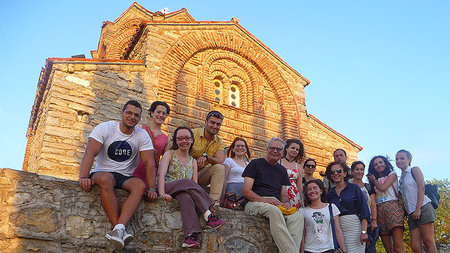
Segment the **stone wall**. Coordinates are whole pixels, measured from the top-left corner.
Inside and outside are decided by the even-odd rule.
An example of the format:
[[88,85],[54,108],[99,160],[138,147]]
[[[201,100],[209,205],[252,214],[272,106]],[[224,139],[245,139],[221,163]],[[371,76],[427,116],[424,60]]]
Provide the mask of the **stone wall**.
[[[111,252],[104,236],[111,228],[109,221],[101,206],[98,189],[96,186],[88,193],[82,191],[77,182],[8,169],[1,169],[0,174],[0,252]],[[183,234],[178,206],[175,200],[171,203],[166,203],[162,198],[153,203],[142,202],[127,228],[134,234],[134,241],[127,246],[122,252],[185,252],[180,248],[183,241]],[[270,233],[267,219],[247,215],[240,211],[219,208],[215,212],[227,222],[218,230],[205,230],[201,235],[201,252],[277,252],[276,247]],[[124,190],[117,190],[120,204],[126,198],[127,194]],[[205,223],[201,218],[203,228]]]

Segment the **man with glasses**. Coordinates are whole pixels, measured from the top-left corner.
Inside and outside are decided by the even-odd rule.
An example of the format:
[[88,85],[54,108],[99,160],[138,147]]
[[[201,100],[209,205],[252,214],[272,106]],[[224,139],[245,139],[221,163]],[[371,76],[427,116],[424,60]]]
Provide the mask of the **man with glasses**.
[[284,150],[285,143],[282,139],[274,137],[267,143],[267,153],[266,157],[252,160],[245,169],[242,175],[244,177],[243,192],[245,208],[245,213],[253,215],[260,215],[269,219],[271,234],[280,252],[285,253],[299,252],[303,233],[304,219],[303,215],[299,211],[289,215],[284,215],[279,207],[281,206],[288,210],[291,206],[287,195],[287,191],[286,187],[290,185],[289,177],[285,168],[278,163]]
[[[99,186],[102,206],[108,216],[110,221],[114,227],[112,231],[107,233],[105,236],[113,244],[116,249],[121,249],[134,238],[126,232],[125,227],[137,209],[145,193],[147,196],[147,200],[151,201],[157,198],[157,194],[155,190],[155,163],[152,151],[154,149],[150,138],[148,134],[145,130],[135,127],[140,120],[142,109],[141,105],[137,101],[131,100],[124,105],[120,113],[121,117],[121,122],[111,121],[102,123],[95,127],[89,136],[86,150],[82,159],[78,181],[83,190],[88,192],[95,183]],[[131,176],[139,163],[140,156],[146,169],[147,177],[149,187],[147,190],[145,184],[141,179]],[[114,188],[124,189],[131,192],[124,202],[119,213],[119,208],[118,201],[114,192]],[[97,157],[95,169],[89,174],[95,157]]]
[[210,185],[210,196],[215,202],[217,206],[220,202],[221,195],[223,190],[225,173],[224,161],[225,157],[224,152],[224,145],[222,139],[218,135],[224,117],[219,111],[212,111],[207,114],[204,128],[199,128],[193,129],[194,137],[194,142],[190,154],[197,160],[198,170],[198,183],[203,187]]

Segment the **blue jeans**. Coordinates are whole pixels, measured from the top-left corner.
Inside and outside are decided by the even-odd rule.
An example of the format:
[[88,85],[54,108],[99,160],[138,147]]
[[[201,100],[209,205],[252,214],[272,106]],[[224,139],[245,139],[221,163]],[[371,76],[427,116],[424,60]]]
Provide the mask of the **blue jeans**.
[[226,191],[224,192],[230,193],[234,193],[240,196],[242,196],[243,184],[244,183],[228,183],[226,186]]
[[377,229],[373,230],[369,227],[368,228],[368,239],[370,240],[370,244],[366,242],[366,246],[365,253],[376,253],[376,244],[379,238],[379,234],[380,226],[379,223]]

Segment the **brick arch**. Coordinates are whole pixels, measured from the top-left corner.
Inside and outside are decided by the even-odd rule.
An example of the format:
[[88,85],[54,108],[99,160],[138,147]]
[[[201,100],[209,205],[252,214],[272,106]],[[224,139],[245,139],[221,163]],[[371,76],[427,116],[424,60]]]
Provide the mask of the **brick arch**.
[[114,31],[110,31],[105,37],[108,39],[104,41],[109,41],[109,45],[106,45],[106,52],[105,57],[108,59],[121,59],[124,53],[129,46],[136,33],[136,29],[138,29],[144,20],[136,18],[129,20],[116,29],[113,27]]
[[[161,62],[160,80],[165,80],[169,86],[176,87],[176,82],[183,67],[186,62],[197,54],[211,49],[216,50],[221,50],[236,54],[250,62],[261,74],[273,90],[278,100],[281,112],[282,126],[282,137],[293,136],[299,136],[300,134],[298,123],[299,114],[294,97],[287,84],[278,71],[276,66],[272,61],[277,59],[269,59],[266,54],[261,52],[261,46],[256,44],[252,41],[239,35],[233,30],[227,32],[221,31],[222,32],[208,31],[197,31],[186,34],[176,41],[166,53]],[[174,91],[172,98],[176,99],[176,95]]]

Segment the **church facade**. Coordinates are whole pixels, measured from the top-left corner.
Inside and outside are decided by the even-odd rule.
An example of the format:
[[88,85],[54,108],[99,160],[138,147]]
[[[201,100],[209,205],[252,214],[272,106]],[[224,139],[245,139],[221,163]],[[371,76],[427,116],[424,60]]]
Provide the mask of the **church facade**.
[[308,113],[305,101],[305,89],[310,82],[239,24],[239,20],[234,18],[229,21],[197,21],[184,9],[169,13],[149,11],[134,2],[128,9],[113,22],[104,22],[97,50],[91,51],[92,59],[76,58],[48,58],[40,76],[27,134],[28,141],[23,167],[24,171],[77,180],[79,165],[85,149],[88,135],[97,124],[109,120],[118,120],[121,106],[130,99],[138,100],[145,109],[140,123],[147,123],[148,117],[146,110],[154,100],[166,101],[172,109],[162,130],[171,135],[177,126],[199,127],[203,125],[206,114],[211,110],[218,110],[224,114],[225,118],[219,134],[228,146],[236,136],[246,138],[254,157],[264,156],[267,140],[275,136],[283,138],[300,138],[304,144],[307,156],[316,159],[320,172],[332,159],[332,151],[338,147],[347,150],[349,160],[356,160],[361,147]]

